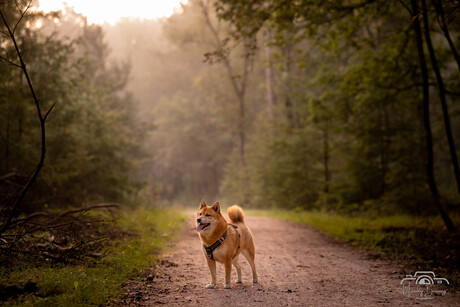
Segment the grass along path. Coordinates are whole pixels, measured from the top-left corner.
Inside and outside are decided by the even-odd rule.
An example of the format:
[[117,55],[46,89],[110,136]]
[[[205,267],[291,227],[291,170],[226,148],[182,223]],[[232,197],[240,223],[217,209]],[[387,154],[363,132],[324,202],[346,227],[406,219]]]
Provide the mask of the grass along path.
[[97,262],[76,265],[64,264],[49,264],[43,261],[39,263],[29,263],[11,270],[2,269],[0,276],[0,284],[4,287],[22,285],[33,287],[26,293],[15,297],[11,297],[6,301],[0,301],[0,304],[11,305],[55,306],[96,305],[107,304],[120,298],[124,292],[122,284],[128,280],[137,276],[139,272],[153,265],[159,258],[161,253],[176,236],[180,232],[185,216],[177,209],[167,210],[137,208],[133,210],[121,212],[116,224],[124,230],[132,234],[115,240],[108,251],[108,256]]
[[460,277],[460,217],[452,216],[454,223],[457,227],[456,232],[450,233],[446,230],[441,218],[437,216],[429,217],[418,217],[407,215],[377,216],[348,216],[331,213],[302,211],[289,211],[277,210],[246,210],[248,215],[263,217],[271,217],[311,226],[327,234],[359,247],[367,248],[371,255],[377,258],[396,260],[412,270],[432,270],[452,281],[453,288],[459,291]]

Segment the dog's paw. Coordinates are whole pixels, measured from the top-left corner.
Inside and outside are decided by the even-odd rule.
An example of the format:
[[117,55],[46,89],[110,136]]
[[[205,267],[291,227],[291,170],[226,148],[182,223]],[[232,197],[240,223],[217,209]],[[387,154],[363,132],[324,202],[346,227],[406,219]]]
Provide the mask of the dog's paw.
[[229,284],[227,284],[223,287],[226,289],[231,289],[231,285]]
[[258,283],[258,278],[254,278],[253,281],[254,284]]
[[238,280],[237,279],[236,284],[242,284],[242,280]]
[[216,284],[209,284],[205,287],[208,289],[214,289],[216,286]]

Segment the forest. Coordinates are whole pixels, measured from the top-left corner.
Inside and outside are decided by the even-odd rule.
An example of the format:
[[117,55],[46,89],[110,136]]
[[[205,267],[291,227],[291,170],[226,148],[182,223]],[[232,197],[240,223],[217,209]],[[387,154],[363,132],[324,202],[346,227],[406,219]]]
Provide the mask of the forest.
[[[36,0],[0,1],[0,266],[13,268],[0,274],[0,293],[7,300],[32,300],[40,284],[16,272],[37,267],[40,261],[69,271],[66,267],[104,261],[108,270],[114,263],[110,249],[125,250],[137,233],[143,233],[138,218],[144,219],[151,229],[169,229],[152,234],[165,242],[175,239],[187,208],[197,209],[201,199],[236,205],[260,214],[318,214],[322,216],[367,217],[372,233],[376,217],[390,217],[385,233],[409,235],[390,248],[392,255],[412,238],[414,247],[427,235],[426,245],[437,244],[419,258],[459,281],[459,261],[460,175],[458,158],[460,142],[460,4],[459,0],[350,0],[328,1],[304,0],[189,0],[170,17],[149,20],[124,17],[115,24],[92,24],[69,6],[64,11],[42,12]],[[429,221],[429,225],[411,224],[405,231],[392,216],[399,215]],[[92,300],[106,304],[113,293]],[[42,297],[54,297],[52,287]],[[125,279],[131,276],[132,267],[126,268]],[[175,219],[162,227],[161,219]],[[157,261],[158,257],[138,267],[145,267]],[[387,248],[381,241],[372,247]],[[74,290],[81,286],[68,281]],[[4,281],[13,278],[16,286]]]

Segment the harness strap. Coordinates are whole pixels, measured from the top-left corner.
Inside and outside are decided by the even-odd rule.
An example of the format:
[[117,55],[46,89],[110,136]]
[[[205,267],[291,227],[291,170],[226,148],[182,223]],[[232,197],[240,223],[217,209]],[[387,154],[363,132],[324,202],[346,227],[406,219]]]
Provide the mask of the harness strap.
[[[227,235],[227,231],[225,231],[225,233],[215,242],[210,246],[209,247],[203,244],[203,246],[209,259],[214,260],[213,254],[214,250],[218,248],[225,240]],[[238,236],[238,247],[236,252],[232,259],[234,259],[236,256],[240,248],[240,234],[238,230],[237,229],[238,227],[232,224],[228,224],[228,225],[233,227],[235,230]]]
[[227,224],[231,226],[235,229],[235,230],[238,236],[238,247],[233,257],[231,258],[233,259],[235,258],[240,248],[240,234],[238,230],[237,229],[238,227],[237,226],[232,224]]
[[225,231],[225,233],[215,242],[210,246],[208,248],[207,246],[203,244],[203,246],[206,252],[208,258],[209,258],[212,260],[214,260],[213,255],[213,251],[218,247],[224,242],[227,235],[227,231]]

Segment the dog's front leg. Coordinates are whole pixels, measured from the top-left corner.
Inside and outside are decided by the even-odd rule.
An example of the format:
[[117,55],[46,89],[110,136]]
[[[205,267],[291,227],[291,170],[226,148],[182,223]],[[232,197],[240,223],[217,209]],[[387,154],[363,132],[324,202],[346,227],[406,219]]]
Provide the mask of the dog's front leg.
[[207,263],[211,274],[212,280],[211,284],[208,284],[206,287],[206,288],[211,289],[215,288],[216,284],[216,263],[215,261],[210,259],[207,257],[206,256]]
[[231,289],[231,272],[232,262],[231,257],[230,259],[226,259],[224,264],[225,266],[225,289]]

